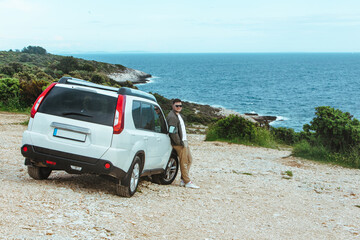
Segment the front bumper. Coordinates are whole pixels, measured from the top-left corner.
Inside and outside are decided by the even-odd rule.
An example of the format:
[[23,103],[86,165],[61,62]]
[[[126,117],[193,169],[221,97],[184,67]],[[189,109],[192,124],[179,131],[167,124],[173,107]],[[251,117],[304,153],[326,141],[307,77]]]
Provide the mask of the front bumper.
[[79,174],[84,173],[89,173],[101,175],[108,175],[114,177],[118,179],[123,179],[126,174],[126,172],[121,169],[114,166],[110,161],[99,159],[92,158],[80,155],[72,154],[68,153],[44,148],[26,144],[21,147],[21,152],[25,159],[25,165],[32,165],[40,167],[48,167],[54,170],[65,170],[66,172]]

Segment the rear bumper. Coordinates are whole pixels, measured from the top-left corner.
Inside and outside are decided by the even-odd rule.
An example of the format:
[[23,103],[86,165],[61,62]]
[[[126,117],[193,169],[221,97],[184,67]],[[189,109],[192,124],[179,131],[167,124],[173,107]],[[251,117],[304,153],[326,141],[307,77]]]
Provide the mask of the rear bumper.
[[25,158],[25,165],[33,165],[41,167],[48,167],[54,170],[64,170],[70,173],[75,173],[79,174],[84,173],[89,173],[101,175],[108,175],[114,177],[118,179],[123,179],[126,174],[126,172],[121,169],[114,166],[110,161],[98,159],[87,157],[80,155],[71,154],[64,152],[43,148],[31,145],[26,144],[21,147],[21,152]]

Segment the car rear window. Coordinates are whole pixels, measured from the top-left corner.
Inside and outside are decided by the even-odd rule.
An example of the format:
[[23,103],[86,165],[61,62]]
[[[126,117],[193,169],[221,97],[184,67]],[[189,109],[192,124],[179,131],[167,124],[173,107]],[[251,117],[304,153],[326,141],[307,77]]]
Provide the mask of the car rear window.
[[118,98],[100,94],[95,92],[59,87],[54,87],[40,106],[38,112],[44,113],[57,116],[74,119],[88,122],[111,126],[113,125],[115,111]]

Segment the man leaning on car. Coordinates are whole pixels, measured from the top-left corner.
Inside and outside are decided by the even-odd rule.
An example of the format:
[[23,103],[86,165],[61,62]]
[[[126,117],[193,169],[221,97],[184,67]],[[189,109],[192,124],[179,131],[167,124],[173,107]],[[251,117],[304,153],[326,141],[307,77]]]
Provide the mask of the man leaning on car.
[[182,109],[182,103],[180,99],[174,99],[172,106],[172,111],[168,114],[167,119],[169,126],[169,133],[171,141],[172,146],[176,151],[179,157],[180,161],[181,181],[180,185],[189,188],[198,188],[200,187],[191,182],[189,176],[189,172],[192,162],[192,158],[188,144],[186,132],[185,124],[182,117],[180,113]]

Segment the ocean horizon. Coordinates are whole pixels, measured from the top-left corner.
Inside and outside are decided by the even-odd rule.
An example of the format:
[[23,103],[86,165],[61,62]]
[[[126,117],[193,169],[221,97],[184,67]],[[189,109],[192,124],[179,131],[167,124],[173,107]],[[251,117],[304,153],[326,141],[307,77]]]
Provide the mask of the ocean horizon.
[[360,53],[118,53],[116,54],[73,54],[74,57],[122,65],[148,73],[153,76],[148,83],[137,85],[139,89],[147,92],[158,93],[168,98],[179,98],[185,101],[225,108],[241,113],[256,113],[260,115],[277,116],[277,120],[271,124],[275,127],[285,127],[292,128],[296,131],[301,131],[303,125],[309,123],[315,116],[315,107],[322,106],[330,106],[352,114],[355,118],[360,118],[360,97],[358,93],[360,89]]

